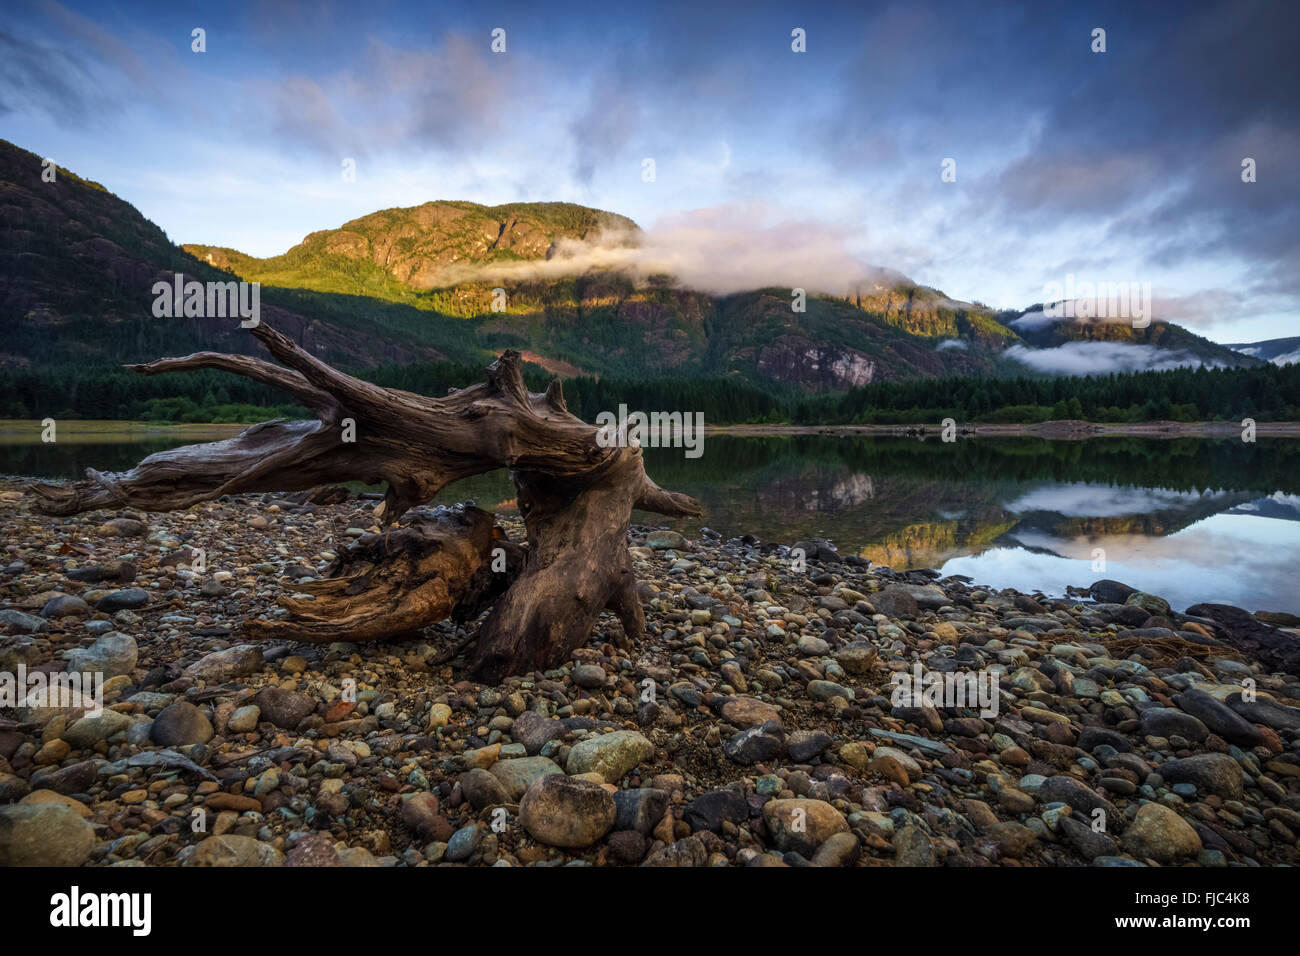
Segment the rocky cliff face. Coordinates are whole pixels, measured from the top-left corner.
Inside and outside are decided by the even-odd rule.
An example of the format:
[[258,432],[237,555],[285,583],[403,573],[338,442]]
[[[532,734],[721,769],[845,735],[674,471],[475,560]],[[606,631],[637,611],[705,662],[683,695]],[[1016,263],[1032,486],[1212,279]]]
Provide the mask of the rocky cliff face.
[[[341,261],[357,263],[411,289],[425,290],[443,286],[456,277],[457,267],[548,258],[560,240],[588,240],[604,233],[635,234],[639,227],[624,216],[567,203],[517,203],[490,207],[461,201],[431,201],[415,207],[382,210],[351,221],[338,228],[314,232],[281,256],[259,259],[229,249],[191,244],[184,248],[203,260],[272,282],[335,290]],[[354,290],[340,290],[366,292],[364,282]]]
[[832,346],[818,346],[810,342],[798,340],[785,340],[762,348],[758,356],[757,367],[759,374],[766,378],[813,392],[840,390],[868,384],[876,378],[877,363],[864,353],[849,348]]

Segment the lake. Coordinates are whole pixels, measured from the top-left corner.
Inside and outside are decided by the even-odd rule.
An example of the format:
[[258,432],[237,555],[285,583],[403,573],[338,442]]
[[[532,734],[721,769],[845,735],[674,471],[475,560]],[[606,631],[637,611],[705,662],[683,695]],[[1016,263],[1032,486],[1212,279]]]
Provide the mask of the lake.
[[[1201,601],[1300,614],[1300,439],[1264,438],[1251,445],[1235,439],[1111,437],[1069,442],[1027,438],[964,438],[955,443],[910,438],[808,435],[769,437],[708,436],[702,457],[688,460],[680,449],[646,449],[647,471],[661,486],[697,496],[706,511],[702,521],[676,521],[638,513],[633,520],[693,533],[706,525],[728,536],[753,534],[762,541],[790,544],[801,538],[825,537],[841,550],[899,570],[925,568],[968,576],[980,584],[1062,596],[1067,588],[1110,577],[1166,597],[1178,611]],[[182,436],[166,429],[98,431],[87,425],[45,445],[33,433],[0,437],[0,473],[49,478],[77,477],[86,467],[121,471],[155,450],[237,432],[191,428]],[[504,471],[460,482],[444,491],[440,501],[474,500],[488,510],[513,511],[513,489]]]

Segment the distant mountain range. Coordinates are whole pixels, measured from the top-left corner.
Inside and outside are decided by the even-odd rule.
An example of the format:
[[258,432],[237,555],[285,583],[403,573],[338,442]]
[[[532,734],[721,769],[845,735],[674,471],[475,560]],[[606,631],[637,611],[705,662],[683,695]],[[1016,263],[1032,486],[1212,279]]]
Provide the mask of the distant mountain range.
[[[383,364],[441,361],[481,364],[505,347],[519,348],[529,361],[560,375],[727,376],[790,392],[822,393],[872,382],[963,374],[1001,375],[1070,368],[1054,360],[1064,345],[1073,353],[1088,342],[1125,346],[1124,361],[1249,366],[1277,358],[1245,346],[1220,346],[1173,324],[1156,320],[1141,330],[1124,323],[1027,320],[1025,311],[999,311],[955,300],[894,273],[878,273],[842,295],[808,295],[805,313],[792,312],[790,288],[766,288],[722,296],[683,287],[668,275],[640,279],[606,268],[559,276],[515,269],[515,278],[486,277],[485,266],[508,276],[512,265],[547,262],[562,246],[610,236],[635,245],[640,233],[631,219],[569,203],[519,203],[492,207],[445,200],[378,212],[308,236],[285,254],[261,260],[224,247],[173,244],[161,229],[103,187],[59,168],[55,182],[43,182],[41,157],[0,140],[0,369],[133,363],[205,349],[259,353],[261,347],[230,318],[154,318],[152,285],[179,272],[200,281],[238,278],[261,283],[262,316],[325,360],[357,371]],[[493,289],[506,290],[506,311],[493,311]]]
[[1226,347],[1249,356],[1278,365],[1284,365],[1300,363],[1300,336],[1267,340],[1254,343],[1233,344]]

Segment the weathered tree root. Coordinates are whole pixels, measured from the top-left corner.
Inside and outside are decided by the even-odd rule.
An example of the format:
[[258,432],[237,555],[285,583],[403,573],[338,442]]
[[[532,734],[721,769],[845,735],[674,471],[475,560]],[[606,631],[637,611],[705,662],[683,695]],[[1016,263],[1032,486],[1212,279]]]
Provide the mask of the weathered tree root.
[[466,517],[467,528],[400,528],[389,533],[388,552],[366,552],[364,570],[305,585],[315,602],[282,599],[291,621],[247,621],[244,632],[307,640],[372,640],[408,632],[430,622],[432,614],[468,620],[492,605],[480,632],[471,674],[486,681],[558,664],[589,637],[597,617],[606,608],[617,614],[629,638],[639,640],[645,627],[625,542],[632,508],[680,517],[700,514],[694,498],[660,489],[646,474],[639,447],[616,447],[598,439],[598,430],[568,412],[558,379],[541,395],[526,391],[518,352],[507,351],[487,368],[487,381],[437,398],[379,387],[338,372],[263,322],[250,330],[285,368],[257,358],[207,352],[130,367],[143,374],[200,369],[222,369],[279,387],[316,412],[317,421],[273,421],[252,426],[233,439],[154,453],[125,473],[87,471],[87,479],[66,485],[35,484],[38,510],[63,515],[123,505],[153,511],[180,509],[227,494],[273,491],[304,491],[340,481],[387,482],[381,521],[388,526],[456,480],[504,467],[511,469],[528,534],[528,550],[497,540],[519,571],[503,580],[482,570],[493,549],[491,517]]
[[514,473],[519,505],[527,528],[529,546],[520,573],[483,623],[471,673],[478,679],[493,684],[510,674],[545,668],[565,658],[589,636],[601,610],[614,611],[628,636],[638,640],[644,634],[644,620],[626,542],[634,485],[631,480],[641,461],[628,457],[613,457],[606,468],[575,496],[568,484],[537,473]]
[[243,623],[242,634],[252,639],[316,642],[383,640],[410,634],[452,616],[463,605],[481,604],[486,594],[504,592],[512,570],[505,560],[499,573],[492,570],[493,549],[499,544],[492,514],[474,507],[459,507],[414,515],[402,528],[362,537],[334,560],[319,580],[297,584],[298,591],[312,595],[312,599],[278,598],[277,603],[290,612],[287,619],[250,618]]

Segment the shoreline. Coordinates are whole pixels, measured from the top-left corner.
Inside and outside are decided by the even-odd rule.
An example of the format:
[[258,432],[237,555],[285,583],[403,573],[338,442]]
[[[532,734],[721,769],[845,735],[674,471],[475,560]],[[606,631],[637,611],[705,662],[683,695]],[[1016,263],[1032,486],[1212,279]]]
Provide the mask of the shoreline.
[[[809,538],[802,532],[792,531],[783,538],[762,538],[760,548],[799,546],[800,538],[805,546],[811,541],[837,552],[837,560],[889,575],[931,574],[939,576],[943,567],[955,558],[978,556],[983,551],[957,547],[934,563],[905,565],[877,563],[863,555],[879,542],[851,543],[832,543],[821,538]],[[724,541],[743,536],[748,533],[734,528],[716,529],[703,518],[691,519],[684,523],[656,523],[657,515],[633,509],[630,528],[668,528],[667,533],[698,537],[702,528],[709,537],[720,535]],[[69,484],[81,479],[0,474],[0,500],[29,500],[28,486],[34,483],[56,485]],[[1086,588],[1075,582],[1044,588],[1035,585],[1032,592],[1053,600],[1087,600]],[[350,500],[360,505],[373,505],[383,500],[383,494],[374,486],[364,489],[340,485],[348,490]],[[517,504],[509,501],[489,506],[479,504],[495,514],[499,522],[512,522],[519,519]],[[1237,604],[1248,615],[1289,616],[1291,611],[1270,606],[1259,607]],[[465,497],[452,494],[445,499],[439,498],[420,507],[434,508],[459,504]],[[998,591],[1000,586],[988,581],[972,581],[969,586]],[[128,507],[123,509],[104,508],[98,513],[107,515],[122,510],[135,512]],[[163,517],[167,512],[149,512],[150,517]],[[286,497],[285,493],[273,492],[274,498]],[[1185,613],[1185,609],[1174,606],[1175,613]],[[34,518],[45,518],[32,512]]]
[[[0,856],[47,864],[438,866],[449,862],[487,866],[993,866],[1272,865],[1300,863],[1300,666],[1297,631],[1268,627],[1244,612],[1200,604],[1179,615],[1161,597],[1102,580],[1064,600],[843,560],[810,540],[805,570],[776,546],[632,526],[628,544],[648,631],[633,643],[611,616],[559,667],[486,686],[465,680],[474,627],[442,622],[409,639],[351,644],[247,643],[241,622],[269,614],[375,522],[372,499],[314,506],[282,494],[241,495],[180,512],[141,515],[124,508],[46,520],[21,495],[1,494],[0,521],[14,546],[0,575],[3,670],[103,672],[105,711],[96,717],[31,705],[0,721],[0,814],[20,802],[49,835],[41,845],[0,844]],[[898,698],[899,680],[925,674],[925,697]],[[977,680],[981,700],[935,698]],[[524,533],[519,516],[498,516],[512,538]],[[206,549],[204,571],[191,570],[192,546]],[[503,806],[505,828],[484,825]],[[1100,831],[1089,825],[1100,807],[1108,824]],[[1259,699],[1242,700],[1245,677]]]
[[[167,424],[124,420],[66,419],[56,421],[56,443],[71,444],[124,443],[154,439],[188,438],[196,441],[217,440],[235,436],[255,423],[244,424],[222,423],[185,423]],[[11,419],[0,419],[0,446],[28,444],[38,441],[44,427],[41,420]]]
[[[1054,440],[1081,440],[1097,437],[1192,438],[1241,438],[1242,426],[1234,422],[1199,422],[1191,423],[1164,421],[1137,423],[1097,423],[1075,420],[1055,420],[1038,423],[1002,424],[957,423],[958,434],[963,437],[1030,437]],[[900,425],[766,425],[758,424],[706,426],[705,433],[743,437],[778,437],[788,435],[915,437],[939,436],[941,429],[939,423]],[[1262,422],[1254,426],[1258,437],[1300,438],[1300,422]]]
[[[1054,420],[1045,422],[990,424],[957,422],[958,434],[963,437],[1030,437],[1054,440],[1080,440],[1096,437],[1193,438],[1240,438],[1242,427],[1238,422],[1188,422],[1156,421],[1136,423],[1100,423],[1077,420]],[[94,441],[124,441],[170,437],[190,437],[197,438],[232,437],[255,423],[157,423],[123,420],[68,419],[57,422],[59,440],[86,443]],[[942,426],[938,423],[904,424],[821,425],[759,424],[706,425],[705,434],[744,437],[776,437],[797,435],[911,437],[939,436]],[[0,419],[0,445],[25,441],[41,433],[41,420]],[[1300,438],[1300,422],[1256,422],[1255,429],[1257,437]]]

